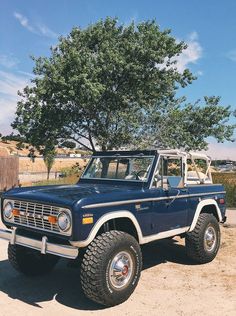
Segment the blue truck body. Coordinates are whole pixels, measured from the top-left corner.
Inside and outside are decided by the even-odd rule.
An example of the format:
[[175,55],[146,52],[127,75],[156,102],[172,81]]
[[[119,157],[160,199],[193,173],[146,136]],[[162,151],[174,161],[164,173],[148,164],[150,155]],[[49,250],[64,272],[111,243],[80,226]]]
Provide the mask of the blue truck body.
[[[167,191],[162,188],[149,187],[159,156],[158,152],[154,151],[135,151],[133,152],[113,152],[112,155],[144,155],[153,155],[154,157],[152,168],[146,183],[138,183],[134,181],[99,180],[81,179],[76,185],[69,185],[14,188],[3,194],[2,199],[29,201],[35,203],[42,203],[70,209],[72,216],[72,232],[71,236],[57,236],[68,241],[83,241],[88,238],[92,230],[103,216],[115,212],[128,212],[136,219],[141,231],[143,237],[183,228],[189,228],[194,218],[199,202],[209,199],[216,202],[221,213],[221,221],[225,216],[226,207],[224,202],[222,205],[219,201],[224,201],[225,197],[225,192],[223,186],[218,184],[187,185],[181,188],[170,187]],[[93,223],[88,225],[82,225],[82,218],[89,216],[93,218]],[[112,154],[102,152],[95,155],[108,156]],[[25,229],[33,231],[33,227],[26,227]],[[55,236],[55,233],[48,232],[47,235]],[[3,223],[9,225],[2,216]],[[13,226],[22,226],[14,224]]]
[[[215,257],[220,246],[220,223],[226,220],[225,213],[226,209],[225,192],[221,184],[212,184],[210,169],[210,159],[202,154],[185,153],[174,150],[160,151],[140,151],[130,152],[124,151],[95,153],[77,184],[69,185],[14,188],[2,194],[1,211],[2,220],[8,229],[0,229],[0,238],[8,241],[8,258],[13,267],[18,271],[28,275],[41,275],[51,271],[60,257],[76,259],[80,262],[80,280],[85,295],[90,299],[106,306],[112,306],[122,303],[132,294],[139,280],[142,268],[142,250],[140,245],[160,239],[171,238],[176,236],[185,237],[186,253],[190,259],[202,264],[212,261]],[[197,159],[199,164],[197,169]]]

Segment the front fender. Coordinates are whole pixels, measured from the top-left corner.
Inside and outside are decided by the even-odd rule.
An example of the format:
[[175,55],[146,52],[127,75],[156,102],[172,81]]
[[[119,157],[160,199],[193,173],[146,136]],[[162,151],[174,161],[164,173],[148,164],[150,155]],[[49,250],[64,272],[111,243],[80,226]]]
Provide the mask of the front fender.
[[122,211],[116,211],[110,212],[102,216],[96,223],[91,230],[87,239],[80,241],[70,241],[71,245],[81,248],[88,246],[90,244],[97,234],[100,228],[101,228],[103,224],[112,219],[123,218],[127,218],[131,220],[134,225],[136,229],[139,241],[139,242],[142,241],[143,236],[142,235],[141,229],[137,220],[134,215],[130,212],[125,210],[120,210]]

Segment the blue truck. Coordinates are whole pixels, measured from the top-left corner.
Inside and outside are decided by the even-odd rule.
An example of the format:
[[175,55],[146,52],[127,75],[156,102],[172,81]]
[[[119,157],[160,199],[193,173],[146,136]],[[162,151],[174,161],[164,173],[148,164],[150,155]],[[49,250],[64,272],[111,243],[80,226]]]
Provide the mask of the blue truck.
[[185,238],[186,252],[191,259],[199,263],[207,263],[214,259],[220,246],[220,224],[226,221],[225,213],[226,209],[225,192],[222,185],[212,183],[210,168],[210,160],[206,155],[183,152],[179,150],[145,150],[141,151],[115,151],[94,153],[77,184],[71,185],[14,188],[4,193],[1,200],[1,217],[6,229],[0,229],[0,238],[8,241],[8,259],[16,270],[29,276],[39,275],[50,272],[61,257],[79,261],[82,290],[89,299],[106,306],[114,306],[128,299],[137,285],[142,268],[142,245],[156,240],[178,236]]

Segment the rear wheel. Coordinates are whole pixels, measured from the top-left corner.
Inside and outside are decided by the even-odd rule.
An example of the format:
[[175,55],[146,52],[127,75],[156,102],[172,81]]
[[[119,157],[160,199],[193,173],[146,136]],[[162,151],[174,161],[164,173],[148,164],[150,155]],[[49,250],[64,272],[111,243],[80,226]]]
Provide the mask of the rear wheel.
[[84,256],[81,268],[81,280],[83,291],[88,298],[100,304],[108,306],[113,306],[121,303],[128,299],[134,290],[138,282],[140,276],[142,265],[142,257],[140,247],[135,238],[126,233],[118,231],[110,231],[98,236],[88,247]]
[[187,234],[186,239],[187,254],[190,258],[199,263],[206,263],[212,261],[216,256],[220,246],[220,229],[219,224],[217,220],[213,214],[203,213],[199,215],[199,217],[195,227],[193,231]]
[[48,254],[43,255],[39,251],[25,247],[17,245],[13,245],[9,244],[8,247],[8,258],[11,264],[17,271],[22,273],[28,276],[36,276],[46,274],[50,272],[54,267],[58,261],[60,257]]

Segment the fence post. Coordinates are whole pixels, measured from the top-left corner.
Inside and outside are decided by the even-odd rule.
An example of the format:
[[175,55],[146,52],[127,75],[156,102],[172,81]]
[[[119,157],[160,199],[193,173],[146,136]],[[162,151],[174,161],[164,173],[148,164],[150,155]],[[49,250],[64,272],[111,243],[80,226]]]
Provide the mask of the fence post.
[[0,191],[4,191],[9,189],[15,186],[18,186],[19,172],[19,157],[15,156],[8,156],[4,157],[0,157]]

